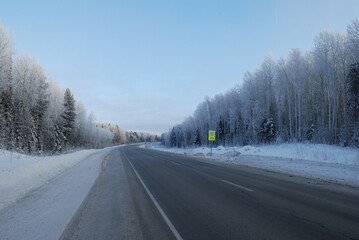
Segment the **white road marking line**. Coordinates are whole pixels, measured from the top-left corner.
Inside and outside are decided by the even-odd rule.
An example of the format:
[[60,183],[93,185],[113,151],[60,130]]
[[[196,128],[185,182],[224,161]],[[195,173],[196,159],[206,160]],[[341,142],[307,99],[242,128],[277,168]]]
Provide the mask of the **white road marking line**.
[[145,184],[141,178],[138,173],[133,166],[131,162],[127,159],[134,172],[138,178],[149,196],[153,202],[163,218],[174,235],[177,240],[183,240],[183,239],[168,217],[167,216],[154,197]]
[[171,163],[179,166],[182,165],[178,163],[173,161],[170,161]]
[[237,187],[248,191],[253,192],[253,190],[242,186],[236,184],[222,179],[221,181],[226,183]]

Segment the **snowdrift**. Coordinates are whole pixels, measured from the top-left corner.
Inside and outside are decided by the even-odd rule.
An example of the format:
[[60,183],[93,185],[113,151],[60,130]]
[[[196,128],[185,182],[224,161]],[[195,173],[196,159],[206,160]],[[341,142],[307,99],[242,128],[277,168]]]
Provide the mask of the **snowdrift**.
[[5,208],[24,196],[29,192],[48,182],[55,177],[89,156],[101,150],[82,150],[71,153],[53,156],[41,157],[31,156],[0,150],[0,210]]
[[228,147],[219,146],[212,149],[213,154],[210,158],[211,149],[206,147],[181,149],[175,148],[165,148],[158,143],[156,144],[150,144],[142,147],[151,148],[157,150],[190,155],[200,157],[205,157],[207,160],[235,164],[243,165],[270,170],[312,178],[325,180],[355,186],[359,186],[359,150],[354,148],[343,147],[321,144],[304,144],[298,143],[271,145],[256,146]]

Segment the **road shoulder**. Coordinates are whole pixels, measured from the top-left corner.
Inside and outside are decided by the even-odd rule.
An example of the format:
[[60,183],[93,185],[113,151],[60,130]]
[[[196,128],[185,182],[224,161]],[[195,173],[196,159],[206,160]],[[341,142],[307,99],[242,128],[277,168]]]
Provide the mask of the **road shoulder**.
[[96,179],[98,175],[100,162],[110,150],[108,149],[91,155],[66,171],[40,187],[30,192],[24,197],[11,206],[3,210],[0,215],[0,231],[2,239],[25,239],[29,240],[34,239],[58,239],[73,215],[78,208]]

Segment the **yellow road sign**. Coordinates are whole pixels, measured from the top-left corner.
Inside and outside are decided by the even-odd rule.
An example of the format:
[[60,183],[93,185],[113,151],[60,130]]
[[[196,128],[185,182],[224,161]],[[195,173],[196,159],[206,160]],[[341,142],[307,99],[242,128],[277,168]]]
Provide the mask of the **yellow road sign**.
[[212,130],[209,130],[208,133],[208,141],[215,141],[216,139],[216,131]]

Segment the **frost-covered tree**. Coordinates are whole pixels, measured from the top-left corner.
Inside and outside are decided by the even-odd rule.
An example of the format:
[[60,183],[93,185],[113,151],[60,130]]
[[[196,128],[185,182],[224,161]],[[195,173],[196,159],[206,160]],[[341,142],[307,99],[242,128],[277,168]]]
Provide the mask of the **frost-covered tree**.
[[194,144],[197,146],[201,146],[201,142],[202,144],[200,133],[199,128],[197,128],[195,134],[194,140]]
[[86,109],[82,103],[81,102],[77,102],[75,110],[76,110],[75,114],[76,113],[74,133],[74,144],[77,146],[81,146],[86,144],[86,126],[87,114]]
[[288,141],[296,140],[301,141],[303,138],[305,129],[307,126],[307,121],[310,117],[311,99],[313,94],[312,91],[316,89],[311,86],[311,73],[309,68],[310,62],[310,55],[305,55],[298,49],[292,49],[288,57],[281,58],[277,63],[277,71],[275,83],[277,114],[278,129],[280,133],[279,137],[283,140]]
[[314,39],[314,48],[313,53],[315,61],[314,62],[316,69],[316,76],[320,91],[317,92],[318,96],[318,102],[321,106],[320,110],[321,110],[319,121],[317,124],[320,129],[320,136],[323,142],[327,142],[333,144],[336,140],[338,132],[337,122],[338,120],[338,111],[340,111],[338,99],[344,99],[340,96],[343,94],[340,87],[345,81],[344,67],[342,64],[341,65],[346,38],[344,35],[337,33],[322,32]]
[[75,101],[70,89],[66,88],[64,95],[63,104],[63,112],[62,116],[63,122],[62,120],[63,133],[66,139],[67,144],[71,144],[70,145],[74,143],[74,136],[75,126],[76,116]]
[[349,59],[349,64],[353,64],[357,62],[359,62],[359,19],[357,19],[347,26],[347,33],[348,39],[347,44]]
[[14,142],[13,130],[14,112],[14,108],[12,100],[12,72],[13,41],[8,31],[4,25],[0,21],[0,145],[8,149],[12,149]]
[[350,118],[350,125],[352,130],[350,133],[351,138],[352,142],[356,145],[359,145],[359,62],[354,64],[350,65],[350,70],[348,75],[347,78],[347,108],[348,114]]
[[309,128],[310,129],[307,129],[306,133],[306,137],[307,141],[311,142],[313,139],[315,131],[313,123]]
[[269,143],[273,141],[274,140],[276,136],[276,132],[275,123],[271,117],[266,117],[263,121],[262,126],[261,133],[260,131],[260,136],[263,142],[265,143]]
[[[119,144],[123,144],[127,142],[126,133],[124,129],[115,124],[105,123],[98,124],[98,125],[105,129],[108,129],[113,135],[112,143],[117,145]],[[145,135],[147,134],[142,133],[142,137],[145,141],[148,140],[148,136]]]
[[43,138],[45,133],[44,124],[44,117],[48,104],[48,87],[45,76],[41,67],[33,58],[26,56],[15,59],[12,70],[13,88],[13,98],[12,98],[14,109],[14,120],[13,129],[15,137],[15,146],[20,150],[27,152],[42,152],[44,145],[44,140]]
[[359,20],[354,20],[347,28],[347,33],[339,33],[324,31],[315,36],[313,49],[308,52],[304,52],[299,49],[292,49],[287,56],[283,56],[276,62],[271,55],[268,55],[257,69],[244,75],[242,85],[234,88],[224,94],[219,94],[212,98],[208,97],[197,107],[190,122],[186,120],[163,135],[162,142],[167,146],[208,145],[207,134],[210,129],[217,130],[217,139],[215,144],[232,145],[254,144],[275,141],[280,142],[305,141],[334,144],[355,145],[359,142],[357,98],[357,73],[359,58]]
[[[21,152],[35,154],[46,152],[56,152],[73,147],[100,147],[111,144],[123,143],[127,141],[125,131],[118,126],[108,129],[97,126],[93,114],[88,116],[85,108],[79,103],[76,105],[74,97],[68,88],[65,92],[53,81],[48,82],[48,79],[39,63],[33,58],[29,56],[18,56],[14,57],[13,41],[7,29],[0,22],[0,148],[4,148]],[[137,139],[152,139],[150,135],[143,134]]]

